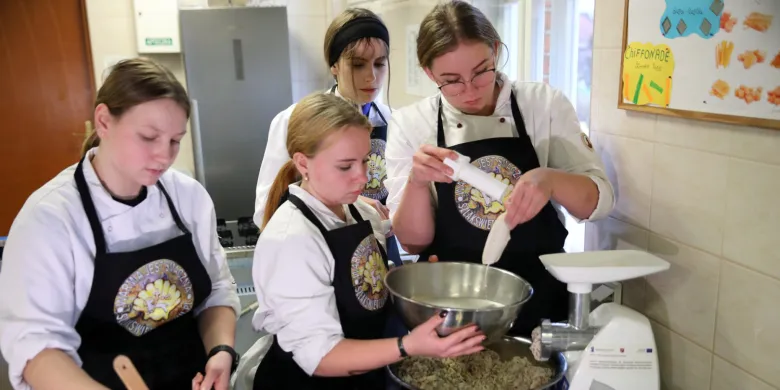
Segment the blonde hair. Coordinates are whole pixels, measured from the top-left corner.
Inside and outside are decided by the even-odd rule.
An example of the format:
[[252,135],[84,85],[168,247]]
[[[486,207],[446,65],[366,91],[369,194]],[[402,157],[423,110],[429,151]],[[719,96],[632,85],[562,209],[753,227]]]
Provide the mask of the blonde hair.
[[[185,112],[188,118],[190,113],[190,101],[186,91],[173,74],[167,68],[148,58],[134,58],[121,61],[112,67],[111,71],[98,91],[94,105],[96,107],[101,104],[105,104],[111,115],[118,118],[131,108],[140,104],[159,99],[169,98],[176,102]],[[82,157],[91,149],[99,145],[100,140],[94,129],[82,145]]]
[[[291,158],[295,153],[301,153],[309,157],[315,156],[327,137],[342,130],[346,127],[356,127],[363,128],[370,132],[372,128],[371,124],[355,105],[346,100],[331,94],[314,93],[302,99],[294,108],[289,121],[286,147]],[[264,228],[279,206],[279,201],[290,184],[300,180],[300,175],[293,160],[289,160],[284,164],[275,177],[267,198],[262,228]]]
[[[447,3],[436,5],[425,17],[421,23],[417,40],[417,55],[420,66],[424,68],[430,68],[434,60],[442,55],[454,50],[460,42],[468,41],[485,43],[492,48],[497,44],[505,46],[501,40],[500,36],[488,18],[477,8],[468,3],[458,0],[454,0]],[[496,53],[496,57],[500,57],[500,53]]]
[[[345,10],[332,20],[325,34],[323,50],[325,63],[329,68],[329,54],[335,38],[338,32],[343,28],[345,24],[359,17],[366,17],[375,19],[384,24],[380,17],[370,10],[362,8],[350,8]],[[352,59],[355,55],[356,49],[358,45],[364,42],[368,43],[371,38],[362,38],[351,43],[343,50],[339,58],[347,60]],[[388,86],[390,81],[390,77],[389,60],[390,50],[386,42],[380,40],[385,49],[388,59]],[[354,74],[352,84],[354,89]],[[388,100],[389,102],[389,87],[388,89]],[[333,77],[337,82],[336,76]],[[357,90],[352,92],[356,94]]]

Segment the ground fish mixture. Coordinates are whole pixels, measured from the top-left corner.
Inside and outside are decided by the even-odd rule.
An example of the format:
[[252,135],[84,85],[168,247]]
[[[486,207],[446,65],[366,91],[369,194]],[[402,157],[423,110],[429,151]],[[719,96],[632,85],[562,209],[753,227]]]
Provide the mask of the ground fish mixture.
[[421,390],[528,390],[536,388],[549,382],[554,374],[553,368],[536,366],[525,357],[515,357],[507,361],[502,361],[495,351],[485,350],[475,354],[454,358],[441,359],[437,358],[415,357],[408,358],[401,362],[398,369],[399,377],[405,382]]

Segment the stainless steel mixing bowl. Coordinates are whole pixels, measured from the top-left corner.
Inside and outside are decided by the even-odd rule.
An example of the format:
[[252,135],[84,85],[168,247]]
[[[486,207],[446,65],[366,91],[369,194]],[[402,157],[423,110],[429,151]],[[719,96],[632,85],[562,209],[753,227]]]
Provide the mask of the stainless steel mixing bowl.
[[[538,390],[559,388],[554,386],[564,379],[568,367],[568,363],[565,355],[559,352],[554,353],[550,360],[545,362],[540,362],[535,360],[530,350],[531,340],[525,338],[504,336],[501,340],[490,345],[487,348],[497,352],[502,361],[510,360],[516,356],[526,357],[529,361],[536,365],[553,368],[554,372],[553,376],[547,383],[531,390]],[[400,362],[386,366],[386,369],[393,381],[402,388],[416,390],[412,385],[403,381],[398,374],[398,370]]]
[[[443,311],[448,313],[445,320],[436,330],[440,336],[446,336],[469,325],[477,324],[487,337],[485,344],[500,340],[508,331],[520,312],[522,307],[532,296],[533,290],[530,284],[519,276],[504,270],[479,264],[460,262],[420,262],[393,268],[386,276],[385,285],[391,293],[393,303],[405,325],[411,329]],[[489,301],[495,303],[494,307],[475,309],[457,305],[462,300],[476,299]]]

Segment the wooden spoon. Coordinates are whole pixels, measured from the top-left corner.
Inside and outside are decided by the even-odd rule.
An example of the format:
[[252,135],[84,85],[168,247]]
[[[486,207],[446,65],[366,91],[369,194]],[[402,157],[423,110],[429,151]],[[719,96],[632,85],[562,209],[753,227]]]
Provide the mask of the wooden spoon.
[[129,358],[123,355],[120,355],[115,358],[113,363],[115,371],[118,375],[125,386],[129,390],[149,390],[139,373]]

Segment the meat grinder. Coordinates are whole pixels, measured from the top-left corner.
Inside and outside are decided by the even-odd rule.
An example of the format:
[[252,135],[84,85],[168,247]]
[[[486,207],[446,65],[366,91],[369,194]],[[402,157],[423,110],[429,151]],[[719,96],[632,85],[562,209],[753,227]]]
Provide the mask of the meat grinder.
[[539,257],[547,270],[557,279],[565,283],[570,294],[569,305],[569,317],[567,322],[555,323],[545,319],[533,333],[532,351],[538,360],[546,362],[556,351],[566,355],[569,364],[565,379],[558,384],[558,389],[581,390],[658,390],[660,385],[658,355],[654,337],[649,320],[638,312],[616,303],[607,303],[600,305],[594,310],[590,310],[590,296],[594,284],[616,282],[641,277],[663,271],[670,267],[670,263],[646,252],[634,250],[613,250],[543,255]]

